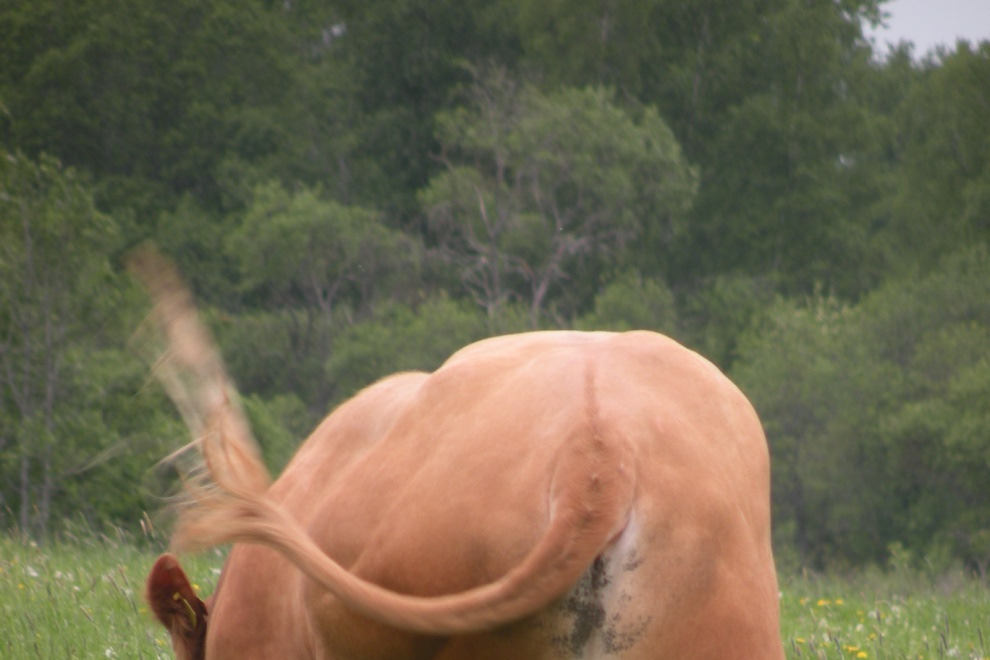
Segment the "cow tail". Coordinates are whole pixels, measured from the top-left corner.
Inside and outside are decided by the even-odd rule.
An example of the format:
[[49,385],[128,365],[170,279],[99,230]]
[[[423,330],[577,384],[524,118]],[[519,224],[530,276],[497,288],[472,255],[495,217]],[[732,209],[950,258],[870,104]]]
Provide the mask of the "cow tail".
[[[148,288],[154,302],[152,315],[168,349],[152,365],[154,373],[172,399],[190,430],[194,441],[165,459],[181,468],[185,494],[177,503],[179,515],[173,544],[177,547],[204,548],[225,543],[231,533],[221,519],[237,501],[253,499],[263,495],[271,483],[271,478],[263,462],[215,343],[199,318],[191,296],[173,265],[149,245],[131,253],[129,268]],[[179,460],[192,456],[191,462]]]
[[287,511],[266,495],[270,480],[212,339],[199,320],[190,297],[171,264],[148,248],[132,258],[132,270],[146,283],[155,302],[155,317],[169,348],[155,370],[184,416],[202,458],[199,472],[186,480],[187,501],[181,508],[172,544],[176,550],[199,550],[230,542],[260,543],[276,549],[318,584],[335,594],[341,601],[370,618],[405,629],[434,634],[458,634],[492,628],[531,613],[564,595],[626,524],[634,491],[633,465],[626,442],[603,433],[592,405],[587,427],[558,455],[551,490],[551,521],[543,536],[517,566],[495,581],[459,593],[424,598],[393,592],[355,576],[324,553]]

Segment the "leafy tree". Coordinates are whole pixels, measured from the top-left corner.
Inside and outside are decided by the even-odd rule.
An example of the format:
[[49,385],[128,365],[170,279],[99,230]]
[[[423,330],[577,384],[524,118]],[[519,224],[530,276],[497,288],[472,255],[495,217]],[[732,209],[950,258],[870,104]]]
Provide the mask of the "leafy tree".
[[986,244],[978,244],[944,258],[933,272],[886,285],[864,301],[865,325],[880,358],[897,366],[901,373],[896,397],[881,418],[882,439],[888,449],[890,474],[895,476],[894,491],[901,506],[896,521],[897,540],[920,550],[939,544],[947,545],[959,558],[986,565],[987,551],[983,540],[990,503],[980,465],[987,441],[980,427],[981,407],[969,410],[987,385],[986,361],[990,352],[990,293],[985,285],[990,272],[990,256]]
[[699,159],[703,177],[692,228],[696,230],[685,246],[685,253],[712,260],[706,268],[711,272],[739,271],[752,275],[781,275],[789,290],[808,293],[820,284],[846,295],[855,294],[870,282],[860,271],[872,259],[866,228],[852,220],[849,188],[858,186],[875,138],[869,131],[868,115],[858,98],[865,86],[870,51],[859,39],[858,15],[876,3],[811,3],[791,1],[778,3],[752,35],[753,47],[745,50],[742,94],[726,106],[705,142],[705,153]]
[[818,283],[852,296],[874,283],[873,255],[868,233],[854,218],[849,199],[870,196],[862,181],[875,182],[872,158],[876,135],[871,129],[871,116],[860,99],[872,89],[868,79],[870,50],[861,33],[861,22],[878,20],[878,0],[852,0],[840,3],[775,0],[771,2],[672,2],[668,0],[639,0],[623,3],[582,0],[559,0],[541,3],[518,3],[523,50],[554,84],[607,84],[627,96],[657,107],[701,175],[696,205],[673,253],[678,259],[668,266],[667,279],[676,287],[693,286],[706,277],[737,274],[754,277],[778,277],[792,291],[809,293]]
[[134,206],[142,216],[153,215],[173,203],[176,195],[190,194],[206,209],[238,208],[252,184],[273,178],[312,182],[329,175],[342,180],[340,164],[348,151],[333,118],[342,115],[339,89],[343,84],[329,43],[323,43],[319,28],[327,26],[324,12],[305,3],[266,3],[258,0],[201,2],[128,2],[120,0],[85,0],[68,5],[58,0],[41,0],[31,3],[7,3],[0,11],[5,37],[0,89],[8,113],[0,135],[33,155],[44,151],[56,154],[65,162],[98,175],[101,202],[107,206]]
[[645,108],[635,118],[612,103],[604,89],[566,90],[546,95],[531,87],[519,87],[501,71],[473,85],[467,105],[437,118],[447,171],[435,177],[421,196],[430,229],[444,256],[459,269],[463,284],[490,316],[507,300],[525,300],[530,310],[530,325],[536,327],[553,302],[560,306],[556,314],[566,316],[590,300],[586,282],[578,282],[578,272],[601,269],[604,264],[628,262],[627,248],[634,239],[653,239],[659,252],[677,232],[694,190],[694,173],[683,161],[674,138],[653,109]]
[[346,206],[306,189],[290,193],[276,182],[257,187],[240,227],[229,236],[227,249],[239,262],[242,287],[263,295],[269,304],[282,308],[300,307],[314,310],[331,322],[336,311],[349,306],[349,313],[367,311],[381,290],[388,290],[388,283],[408,279],[417,269],[415,242],[400,232],[387,228],[376,212],[358,207]]
[[302,400],[293,394],[282,394],[269,399],[254,395],[247,396],[242,401],[246,415],[271,474],[279,474],[301,443],[315,427],[320,418],[308,413]]
[[662,281],[644,278],[636,272],[628,272],[614,279],[595,297],[593,311],[581,317],[575,324],[579,329],[590,330],[599,329],[617,331],[647,329],[675,336],[679,333],[677,311],[673,293]]
[[955,52],[944,53],[940,60],[928,63],[892,116],[897,128],[899,167],[895,190],[889,197],[889,220],[883,233],[888,261],[903,271],[916,268],[929,269],[942,257],[961,246],[990,239],[990,112],[990,41],[973,47],[962,41]]
[[691,287],[685,287],[679,293],[679,310],[682,331],[688,344],[724,369],[731,369],[738,355],[738,343],[754,326],[758,326],[763,315],[774,307],[778,286],[772,278],[739,274],[714,276]]
[[890,283],[854,306],[816,297],[807,305],[783,301],[767,313],[763,322],[744,337],[732,374],[750,396],[764,421],[775,465],[774,484],[778,542],[795,549],[801,561],[818,566],[847,562],[882,561],[890,543],[901,543],[922,553],[935,548],[948,548],[954,556],[985,568],[988,500],[982,468],[986,452],[982,408],[969,409],[987,389],[990,312],[990,300],[985,283],[990,271],[990,259],[984,244],[944,259],[937,273]]
[[[113,334],[118,341],[104,340],[106,347],[96,348],[91,344],[73,347],[66,360],[71,365],[64,395],[59,402],[53,439],[56,457],[53,463],[56,484],[52,492],[48,530],[55,533],[68,521],[84,521],[88,530],[101,531],[111,524],[132,530],[143,512],[160,508],[163,491],[152,479],[153,466],[177,448],[187,432],[161,391],[149,386],[148,366],[123,347],[123,337],[135,327],[129,324]],[[138,315],[125,309],[124,304],[141,310],[136,290],[129,289],[125,301],[118,301],[114,311],[132,322]]]
[[326,362],[326,378],[336,386],[338,400],[351,395],[382,377],[398,371],[411,370],[433,371],[455,351],[465,345],[491,334],[487,320],[477,309],[467,304],[441,296],[423,302],[415,308],[401,304],[386,307],[373,317],[350,327],[341,335],[332,354]]
[[235,314],[213,309],[207,311],[205,315],[214,330],[232,376],[238,387],[248,395],[270,400],[288,392],[301,399],[310,415],[317,416],[325,412],[332,390],[322,373],[322,363],[317,357],[325,358],[332,345],[331,339],[339,327],[322,322],[322,318],[303,309],[269,310],[245,310]]
[[144,220],[145,227],[131,232],[135,242],[138,237],[152,241],[165,253],[174,259],[182,274],[202,302],[230,310],[238,309],[242,305],[243,292],[237,285],[239,264],[236,258],[226,250],[229,237],[237,228],[237,216],[230,214],[222,214],[205,207],[190,194],[184,194],[171,209],[157,214],[153,221]]
[[106,314],[120,290],[107,258],[116,247],[116,227],[111,219],[95,210],[91,195],[72,170],[63,169],[55,159],[44,157],[36,162],[19,153],[3,153],[0,159],[0,411],[0,447],[8,457],[0,493],[3,503],[17,510],[17,521],[23,530],[41,535],[47,532],[53,509],[53,500],[69,467],[65,462],[74,454],[63,445],[80,428],[80,419],[87,409],[73,407],[93,384],[91,371]]
[[288,391],[296,392],[313,412],[323,412],[333,388],[322,375],[322,367],[335,343],[335,335],[347,326],[371,315],[379,303],[414,295],[419,269],[420,250],[417,241],[385,225],[379,213],[363,208],[344,205],[305,187],[291,192],[274,182],[258,186],[239,226],[223,239],[224,256],[235,265],[240,293],[251,312],[220,323],[234,374],[248,391],[271,396]]
[[783,301],[770,311],[758,331],[746,339],[740,350],[742,356],[733,369],[733,376],[752,400],[764,422],[773,459],[773,496],[778,544],[793,549],[802,563],[820,566],[835,552],[838,541],[835,527],[827,523],[837,520],[831,508],[843,486],[851,485],[842,472],[848,465],[847,456],[837,456],[836,440],[830,435],[836,395],[843,391],[836,388],[838,382],[849,388],[843,369],[847,364],[841,332],[849,309],[830,299],[814,299],[806,307]]
[[514,36],[513,6],[497,0],[347,0],[335,4],[339,12],[339,52],[350,80],[353,148],[348,164],[356,192],[352,202],[382,208],[392,221],[411,224],[416,214],[415,194],[440,167],[430,156],[438,152],[434,119],[438,112],[448,107],[454,90],[471,80],[464,63],[498,62],[510,66],[519,53]]

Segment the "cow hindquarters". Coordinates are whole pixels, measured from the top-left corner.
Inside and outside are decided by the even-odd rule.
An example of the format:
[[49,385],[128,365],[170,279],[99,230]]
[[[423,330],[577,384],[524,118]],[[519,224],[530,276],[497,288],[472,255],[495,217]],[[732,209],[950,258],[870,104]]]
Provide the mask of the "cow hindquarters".
[[623,533],[602,552],[566,596],[529,617],[494,630],[450,639],[434,657],[438,660],[494,660],[509,657],[525,660],[606,660],[766,660],[782,658],[778,630],[776,580],[764,544],[740,527],[738,535],[729,527],[720,541],[694,530],[667,526],[654,519],[646,504],[643,511],[634,511]]

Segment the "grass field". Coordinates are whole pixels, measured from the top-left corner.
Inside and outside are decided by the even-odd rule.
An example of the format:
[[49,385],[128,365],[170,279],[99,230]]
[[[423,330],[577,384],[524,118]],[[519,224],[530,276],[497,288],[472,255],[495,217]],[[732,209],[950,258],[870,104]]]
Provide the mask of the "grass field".
[[990,659],[990,592],[986,585],[960,574],[949,574],[934,580],[912,573],[887,574],[877,571],[860,574],[856,579],[818,578],[781,578],[781,599],[782,633],[788,658],[851,658],[928,660],[945,658]]
[[[10,660],[88,658],[173,658],[164,629],[153,623],[142,598],[143,580],[157,553],[113,538],[90,538],[40,547],[25,541],[0,536],[0,657]],[[781,578],[782,631],[787,658],[845,659],[850,658],[925,660],[949,658],[990,659],[990,588],[958,573],[930,579],[903,570],[891,575],[875,571],[863,573],[856,578],[788,577]],[[202,594],[211,593],[220,570],[221,556],[184,557],[182,562]]]
[[[152,620],[142,596],[145,577],[157,553],[150,549],[140,549],[129,543],[106,537],[39,547],[35,544],[0,536],[0,658],[7,660],[33,659],[110,658],[132,659],[173,658],[167,632]],[[211,593],[219,573],[221,559],[214,555],[183,558],[183,564],[202,593]]]

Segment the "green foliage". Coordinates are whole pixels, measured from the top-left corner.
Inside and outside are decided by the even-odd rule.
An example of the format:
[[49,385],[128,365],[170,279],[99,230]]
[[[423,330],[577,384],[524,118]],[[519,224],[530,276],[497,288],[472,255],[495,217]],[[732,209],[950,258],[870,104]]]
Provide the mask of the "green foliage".
[[[847,378],[843,380],[843,389],[835,388],[835,381],[863,356],[843,354],[847,347],[840,334],[849,309],[831,299],[815,299],[807,307],[784,300],[768,312],[766,321],[745,339],[732,375],[751,399],[763,419],[774,462],[773,498],[778,517],[777,538],[784,534],[805,562],[821,563],[832,542],[840,517],[835,510],[844,487],[852,486],[862,493],[859,476],[845,472],[849,462],[843,459],[835,460],[837,455],[831,429],[831,413],[840,402],[835,400],[853,391]],[[869,528],[867,524],[856,525],[857,533]],[[840,543],[854,540],[845,536]]]
[[869,80],[869,50],[861,37],[861,20],[877,19],[879,1],[859,0],[837,3],[799,1],[678,3],[654,0],[604,4],[578,0],[559,0],[541,3],[519,3],[520,30],[526,55],[540,62],[554,85],[605,84],[642,103],[657,106],[701,174],[696,204],[665,273],[674,286],[693,278],[734,273],[756,276],[785,272],[788,290],[808,293],[820,282],[852,295],[872,283],[872,248],[849,200],[860,191],[864,178],[875,183],[874,160],[868,158],[879,134],[871,130],[872,112],[863,99],[874,91],[876,80]]
[[469,305],[442,296],[425,301],[414,308],[399,304],[388,307],[371,319],[354,325],[341,335],[326,366],[326,379],[336,387],[339,398],[353,395],[360,389],[387,375],[399,371],[416,370],[433,371],[456,350],[467,344],[489,335],[489,326],[483,314]]
[[768,278],[738,275],[717,276],[682,295],[681,310],[686,341],[710,360],[724,369],[730,369],[738,355],[737,343],[775,302],[775,284]]
[[337,308],[345,305],[358,313],[368,310],[379,290],[398,288],[390,285],[398,278],[409,278],[416,270],[416,244],[401,233],[387,228],[375,212],[322,198],[312,191],[303,189],[290,193],[275,182],[257,187],[240,227],[228,236],[227,251],[239,264],[241,285],[247,292],[257,292],[269,306],[281,308],[303,308],[317,310],[331,321]]
[[805,304],[783,301],[745,338],[732,373],[753,401],[764,421],[775,465],[774,497],[778,518],[778,542],[792,544],[806,561],[819,566],[839,561],[880,561],[889,544],[899,540],[917,549],[949,544],[955,555],[984,570],[988,560],[984,545],[990,501],[985,485],[986,455],[985,414],[980,403],[990,382],[987,362],[990,357],[990,295],[985,284],[990,274],[990,260],[986,246],[978,246],[945,260],[939,271],[925,277],[888,284],[854,307],[820,296]]
[[447,158],[447,171],[435,177],[420,197],[432,232],[436,235],[445,257],[460,270],[463,286],[491,316],[507,300],[520,299],[530,307],[530,325],[535,328],[551,306],[565,319],[590,302],[589,274],[628,260],[629,245],[635,241],[654,250],[651,257],[661,256],[678,230],[694,193],[695,174],[683,160],[672,134],[653,109],[645,108],[635,116],[616,105],[604,89],[563,89],[549,95],[516,83],[498,70],[473,85],[466,106],[438,117],[439,138]]
[[912,547],[923,547],[935,541],[949,543],[960,556],[984,569],[990,559],[983,541],[990,512],[990,495],[985,488],[986,440],[982,399],[990,378],[987,361],[990,356],[990,293],[985,285],[990,273],[990,254],[984,244],[945,258],[937,271],[917,281],[882,289],[864,303],[870,305],[872,330],[877,333],[878,353],[900,367],[904,385],[889,415],[882,419],[892,466],[899,472],[898,495],[906,505],[902,515],[903,540]]
[[[292,29],[318,13],[254,0],[147,2],[88,0],[65,8],[61,2],[45,0],[34,3],[8,3],[0,12],[0,25],[6,25],[3,62],[0,91],[9,115],[0,135],[32,154],[54,150],[65,162],[100,175],[105,201],[116,206],[135,204],[143,211],[159,212],[174,194],[190,194],[208,209],[236,207],[243,187],[272,178],[314,180],[337,168],[334,161],[347,150],[331,136],[332,120],[318,114],[332,105],[336,71],[328,67],[313,35],[294,34]],[[150,201],[142,190],[155,189]]]
[[238,227],[223,237],[223,253],[236,269],[240,298],[253,309],[235,316],[221,315],[217,325],[236,379],[246,389],[269,397],[294,391],[314,413],[323,414],[334,395],[334,384],[326,379],[322,366],[336,346],[336,336],[350,325],[372,315],[385,294],[402,301],[405,291],[415,292],[422,249],[414,238],[385,226],[378,212],[339,203],[305,187],[290,192],[274,181],[257,187]]
[[255,395],[244,398],[242,402],[247,418],[262,452],[262,456],[271,474],[278,475],[303,441],[319,420],[309,415],[302,401],[292,394],[283,394],[267,400]]
[[[96,453],[114,441],[100,435],[100,417],[93,417],[90,408],[98,391],[109,383],[100,379],[109,372],[119,376],[113,344],[122,340],[112,316],[117,313],[116,305],[125,298],[123,283],[111,268],[108,257],[117,247],[116,227],[110,218],[96,211],[90,193],[73,171],[62,169],[58,162],[46,156],[36,163],[18,153],[0,152],[0,448],[3,452],[0,506],[15,511],[21,528],[44,534],[57,507],[54,501],[58,490],[72,486],[64,480],[82,468],[77,463],[88,460],[79,451]],[[78,438],[81,431],[89,432],[92,445]]]
[[189,194],[182,197],[171,210],[160,213],[150,231],[140,235],[155,242],[163,252],[174,258],[184,277],[205,302],[226,307],[236,307],[241,296],[236,286],[237,261],[226,251],[227,238],[234,228],[235,217],[208,211]]
[[152,490],[148,475],[154,463],[176,448],[176,440],[186,437],[185,429],[169,408],[163,393],[148,386],[147,365],[126,352],[112,349],[96,351],[89,349],[82,355],[75,349],[70,357],[79,375],[71,381],[72,390],[60,407],[60,421],[53,434],[57,460],[53,461],[52,468],[56,476],[50,509],[52,531],[57,532],[66,520],[83,520],[94,530],[103,526],[133,523],[142,511],[155,508],[162,493]]
[[937,260],[960,245],[990,240],[990,116],[986,109],[990,102],[990,41],[974,47],[963,44],[957,51],[944,55],[937,66],[931,66],[914,83],[897,111],[900,138],[904,144],[896,194],[891,199],[890,222],[883,236],[890,251],[889,259],[903,270],[934,265]]
[[637,273],[630,272],[613,280],[595,297],[593,312],[582,317],[575,323],[576,327],[583,330],[609,330],[616,331],[648,329],[672,336],[678,335],[677,311],[673,294],[661,280],[645,279]]
[[346,75],[353,86],[348,108],[356,117],[350,129],[354,140],[353,156],[348,162],[358,203],[372,204],[394,216],[408,220],[417,214],[415,194],[439,168],[432,156],[437,153],[433,116],[447,107],[453,91],[469,79],[464,63],[482,63],[492,59],[509,65],[515,58],[513,7],[509,3],[492,0],[345,0],[335,12],[342,33],[337,42],[341,59],[347,64]]
[[323,363],[332,350],[334,334],[340,331],[340,326],[328,324],[323,316],[303,310],[277,310],[273,311],[249,311],[234,315],[215,311],[207,314],[224,353],[225,360],[238,387],[247,392],[268,399],[289,392],[303,400],[312,417],[325,414],[333,389],[323,374]]

